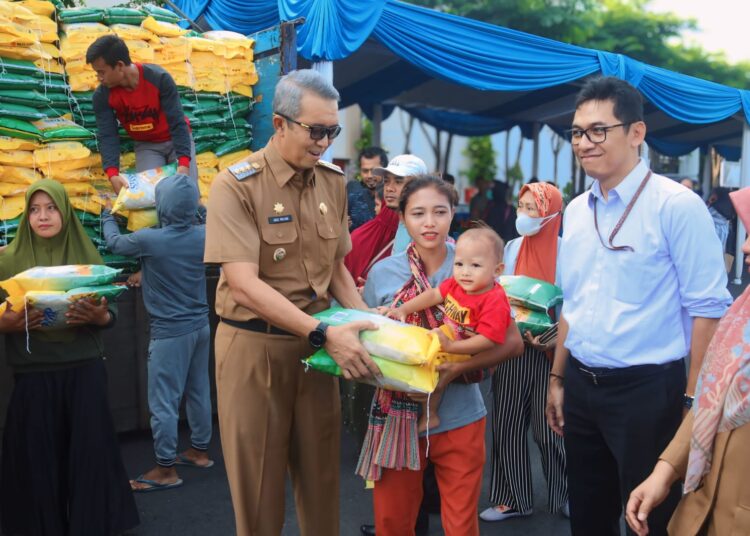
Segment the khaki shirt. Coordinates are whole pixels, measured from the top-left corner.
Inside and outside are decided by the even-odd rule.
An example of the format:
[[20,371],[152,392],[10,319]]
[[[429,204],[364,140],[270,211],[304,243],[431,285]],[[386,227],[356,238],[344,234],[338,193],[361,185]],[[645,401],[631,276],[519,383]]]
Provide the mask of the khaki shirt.
[[[312,169],[297,174],[270,142],[267,146],[241,162],[250,165],[254,173],[240,181],[228,169],[218,173],[212,185],[209,198],[204,262],[212,264],[248,262],[259,265],[259,277],[302,310],[306,310],[311,304],[317,304],[316,310],[322,310],[321,302],[328,302],[328,290],[335,261],[342,259],[351,249],[347,215],[347,199],[343,172],[331,164],[320,162]],[[243,322],[258,317],[256,313],[236,303],[222,272],[216,294],[216,312],[220,317]]]

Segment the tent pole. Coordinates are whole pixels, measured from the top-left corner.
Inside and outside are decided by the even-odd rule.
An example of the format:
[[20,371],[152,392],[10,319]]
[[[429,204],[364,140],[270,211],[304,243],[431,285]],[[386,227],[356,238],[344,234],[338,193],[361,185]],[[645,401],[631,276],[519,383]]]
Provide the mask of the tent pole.
[[[334,82],[333,77],[333,61],[320,61],[312,63],[312,69],[319,72],[332,86]],[[332,155],[331,144],[321,156],[321,160],[332,162],[333,158]]]
[[382,104],[377,103],[373,105],[372,136],[372,140],[373,146],[378,147],[382,147],[381,143],[382,125]]
[[709,144],[706,148],[703,157],[702,167],[703,171],[701,179],[701,189],[703,192],[703,197],[705,201],[710,194],[712,187],[712,146]]
[[[741,178],[740,185],[742,188],[750,186],[750,124],[743,120],[743,130],[740,165],[740,174]],[[735,261],[735,275],[734,284],[740,285],[742,281],[742,273],[745,265],[742,247],[745,240],[745,235],[746,231],[739,217],[737,223]]]
[[539,143],[540,125],[537,121],[533,125],[533,149],[532,172],[532,176],[540,180],[538,175],[539,163]]

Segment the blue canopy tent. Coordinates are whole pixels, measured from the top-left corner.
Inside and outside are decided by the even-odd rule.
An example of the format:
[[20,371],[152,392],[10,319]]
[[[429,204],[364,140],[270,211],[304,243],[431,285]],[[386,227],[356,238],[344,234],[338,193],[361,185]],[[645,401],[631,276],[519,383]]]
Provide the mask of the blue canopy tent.
[[571,124],[575,95],[586,77],[598,74],[613,75],[629,81],[642,92],[646,103],[647,142],[660,153],[671,156],[685,155],[698,147],[714,146],[723,156],[736,160],[742,153],[742,183],[750,185],[750,91],[736,89],[645,64],[622,55],[575,46],[393,0],[179,0],[173,1],[189,18],[214,28],[251,34],[284,21],[305,18],[297,33],[298,54],[312,62],[333,61],[334,81],[342,96],[342,107],[357,103],[371,117],[386,117],[397,105],[425,122],[447,132],[462,135],[492,134],[519,125],[528,138],[535,129],[529,126],[545,124],[559,133]]

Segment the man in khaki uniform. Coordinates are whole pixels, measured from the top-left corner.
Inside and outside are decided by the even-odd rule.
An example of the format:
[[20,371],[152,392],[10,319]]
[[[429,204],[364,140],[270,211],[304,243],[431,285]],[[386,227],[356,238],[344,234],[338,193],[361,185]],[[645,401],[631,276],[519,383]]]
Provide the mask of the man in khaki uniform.
[[338,92],[314,70],[300,70],[283,77],[277,85],[273,103],[275,135],[263,149],[218,175],[212,186],[208,211],[205,262],[222,265],[215,308],[222,320],[216,335],[216,376],[221,437],[239,536],[281,534],[284,518],[284,487],[287,468],[293,483],[300,530],[303,536],[336,536],[339,532],[339,470],[340,406],[337,379],[315,372],[306,372],[300,361],[323,346],[342,368],[345,379],[369,377],[380,373],[358,340],[359,331],[376,327],[364,321],[331,328],[309,316],[328,307],[331,295],[347,308],[366,308],[342,260],[351,247],[348,230],[345,182],[340,168],[318,160],[338,133]]

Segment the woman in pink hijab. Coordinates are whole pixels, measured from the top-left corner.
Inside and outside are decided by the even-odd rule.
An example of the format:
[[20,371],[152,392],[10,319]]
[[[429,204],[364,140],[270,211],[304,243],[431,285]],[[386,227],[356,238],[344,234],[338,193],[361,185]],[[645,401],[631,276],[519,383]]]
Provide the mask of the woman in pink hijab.
[[[626,510],[626,519],[632,530],[640,536],[648,534],[648,514],[666,497],[672,483],[684,478],[683,496],[669,524],[669,535],[680,536],[707,535],[725,536],[750,534],[750,286],[737,299],[721,320],[708,348],[698,381],[694,404],[671,443],[662,454],[651,475],[631,493]],[[732,202],[746,229],[750,229],[750,187],[729,194]],[[750,255],[750,237],[742,247],[744,255]],[[750,256],[744,260],[750,267]]]

